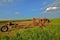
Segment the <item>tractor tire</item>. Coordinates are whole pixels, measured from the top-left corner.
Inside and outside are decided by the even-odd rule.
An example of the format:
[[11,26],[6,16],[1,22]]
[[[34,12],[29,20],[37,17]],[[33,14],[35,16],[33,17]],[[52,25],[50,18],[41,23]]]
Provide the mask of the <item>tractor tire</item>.
[[1,27],[1,31],[3,32],[7,32],[8,31],[8,27]]

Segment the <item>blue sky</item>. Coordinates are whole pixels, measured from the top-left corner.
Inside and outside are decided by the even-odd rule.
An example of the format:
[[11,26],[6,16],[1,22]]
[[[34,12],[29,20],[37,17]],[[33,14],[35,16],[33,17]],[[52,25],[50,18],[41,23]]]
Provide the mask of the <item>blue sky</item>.
[[60,14],[49,14],[46,12],[46,14],[44,14],[46,10],[46,9],[48,6],[49,5],[53,3],[54,3],[55,0],[0,0],[0,20],[11,19],[20,19],[31,18],[35,17],[33,18],[42,17],[49,17],[47,18],[56,17],[60,17],[59,15],[60,15]]

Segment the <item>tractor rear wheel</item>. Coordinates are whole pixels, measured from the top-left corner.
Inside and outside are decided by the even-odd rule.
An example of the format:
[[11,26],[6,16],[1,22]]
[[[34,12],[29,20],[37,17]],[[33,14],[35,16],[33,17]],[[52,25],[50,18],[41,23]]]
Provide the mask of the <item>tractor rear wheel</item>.
[[1,27],[1,31],[3,32],[7,32],[8,31],[8,27]]

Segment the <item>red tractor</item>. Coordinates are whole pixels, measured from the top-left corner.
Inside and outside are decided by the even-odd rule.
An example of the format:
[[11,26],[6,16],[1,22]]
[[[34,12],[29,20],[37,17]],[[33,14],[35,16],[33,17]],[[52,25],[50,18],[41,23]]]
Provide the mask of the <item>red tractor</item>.
[[4,32],[8,31],[8,27],[10,26],[14,26],[15,27],[19,26],[22,27],[20,26],[24,27],[28,27],[37,26],[41,26],[39,27],[45,26],[46,22],[49,23],[50,21],[50,20],[46,18],[40,19],[39,18],[39,22],[36,22],[36,19],[34,17],[32,20],[32,23],[15,23],[11,22],[7,23],[1,27],[1,31]]

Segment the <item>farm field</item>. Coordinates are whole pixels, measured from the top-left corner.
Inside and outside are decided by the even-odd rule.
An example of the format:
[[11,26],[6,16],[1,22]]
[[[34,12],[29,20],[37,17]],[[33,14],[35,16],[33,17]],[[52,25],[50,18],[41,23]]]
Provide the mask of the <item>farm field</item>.
[[[37,26],[35,26],[31,28],[23,28],[19,27],[15,28],[11,28],[6,32],[1,32],[0,30],[0,40],[60,40],[60,18],[52,18],[54,19],[50,19],[50,21],[49,25],[41,27]],[[14,20],[14,22],[24,22],[31,23],[31,19],[27,20]],[[6,20],[8,21],[0,21],[0,28],[1,30],[1,26],[6,23],[10,21],[11,20]]]

